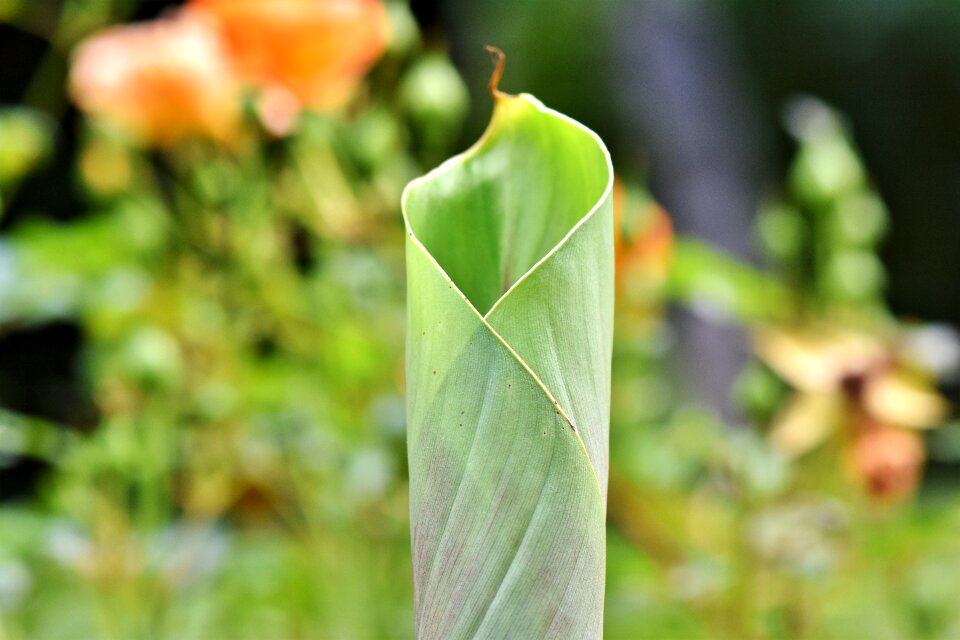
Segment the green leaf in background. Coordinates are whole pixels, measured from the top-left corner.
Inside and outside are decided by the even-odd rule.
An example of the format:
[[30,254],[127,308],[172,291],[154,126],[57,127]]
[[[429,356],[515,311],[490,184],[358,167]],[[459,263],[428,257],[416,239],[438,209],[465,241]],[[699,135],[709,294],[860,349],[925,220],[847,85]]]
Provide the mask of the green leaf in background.
[[[0,217],[2,219],[7,202],[11,199],[12,193],[23,179],[47,159],[53,147],[55,122],[44,112],[24,107],[1,107],[0,112],[0,168]],[[4,1],[0,0],[0,21],[3,21]]]
[[24,107],[0,107],[0,139],[3,143],[0,147],[0,187],[5,187],[21,179],[46,158],[52,150],[55,121],[44,112]]
[[756,268],[704,243],[693,238],[682,238],[676,242],[674,249],[674,263],[670,278],[670,290],[673,298],[691,306],[699,313],[717,318],[749,322],[782,320],[784,315],[796,305],[787,287],[774,275]]
[[408,325],[407,332],[408,442],[416,626],[418,638],[600,638],[602,631],[613,289],[612,165],[606,148],[595,134],[528,95],[508,96],[497,91],[493,121],[476,146],[408,185],[402,201],[407,230]]

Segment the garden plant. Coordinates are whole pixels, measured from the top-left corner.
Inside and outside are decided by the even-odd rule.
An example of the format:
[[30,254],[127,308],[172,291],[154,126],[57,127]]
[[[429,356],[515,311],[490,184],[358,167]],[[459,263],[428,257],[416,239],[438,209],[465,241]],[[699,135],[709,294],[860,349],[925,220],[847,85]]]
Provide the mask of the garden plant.
[[[633,640],[936,640],[960,636],[956,578],[960,571],[960,425],[955,416],[960,368],[955,272],[957,102],[960,60],[953,52],[960,9],[931,0],[906,10],[892,2],[549,2],[545,0],[0,0],[0,640],[165,640],[555,638]],[[511,54],[490,82],[485,42]]]

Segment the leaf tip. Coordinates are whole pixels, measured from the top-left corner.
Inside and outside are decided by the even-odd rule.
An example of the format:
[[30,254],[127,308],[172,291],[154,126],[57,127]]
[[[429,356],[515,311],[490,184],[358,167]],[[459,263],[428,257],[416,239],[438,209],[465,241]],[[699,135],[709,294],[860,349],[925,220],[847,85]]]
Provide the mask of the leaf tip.
[[490,93],[496,98],[507,95],[499,90],[498,86],[505,67],[506,57],[503,51],[497,47],[490,45],[484,45],[484,49],[489,53],[495,66],[490,79],[488,86]]

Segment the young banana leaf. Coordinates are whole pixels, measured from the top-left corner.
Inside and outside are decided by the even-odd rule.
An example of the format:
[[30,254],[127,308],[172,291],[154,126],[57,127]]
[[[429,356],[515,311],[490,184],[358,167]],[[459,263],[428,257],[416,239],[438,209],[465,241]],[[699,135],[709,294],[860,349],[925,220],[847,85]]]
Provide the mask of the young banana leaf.
[[496,104],[492,120],[482,138],[470,149],[408,185],[402,200],[407,236],[408,327],[407,332],[408,446],[417,638],[599,638],[602,632],[613,284],[612,168],[608,152],[597,135],[528,95],[510,96],[494,90]]

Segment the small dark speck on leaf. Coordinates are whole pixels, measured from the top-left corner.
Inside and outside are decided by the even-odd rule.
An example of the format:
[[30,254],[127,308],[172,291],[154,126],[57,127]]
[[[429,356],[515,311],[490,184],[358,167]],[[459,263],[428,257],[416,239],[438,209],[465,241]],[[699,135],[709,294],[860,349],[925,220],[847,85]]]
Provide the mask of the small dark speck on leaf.
[[512,384],[508,384],[508,388],[512,388]]
[[434,375],[438,374],[437,373],[437,371],[435,370],[431,373]]

